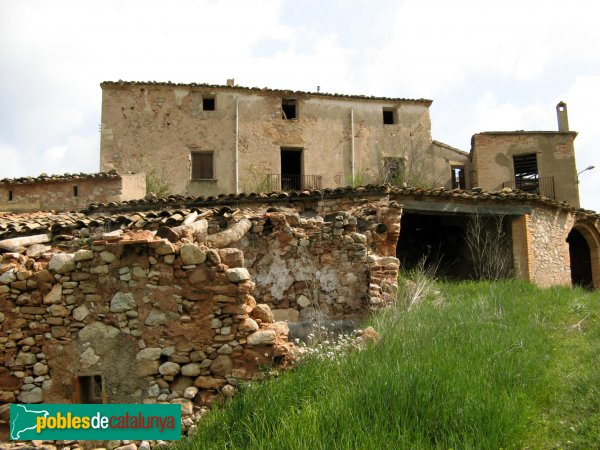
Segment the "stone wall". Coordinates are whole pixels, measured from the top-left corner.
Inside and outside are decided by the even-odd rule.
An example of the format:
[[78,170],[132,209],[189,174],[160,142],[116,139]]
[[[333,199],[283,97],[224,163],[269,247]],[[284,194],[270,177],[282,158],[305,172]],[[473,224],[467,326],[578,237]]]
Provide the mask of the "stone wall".
[[54,210],[59,211],[84,209],[89,203],[108,202],[117,202],[142,198],[146,195],[145,173],[119,175],[115,173],[100,174],[87,174],[68,176],[40,177],[36,178],[5,180],[0,181],[0,211],[25,212],[45,210]]
[[253,295],[254,285],[246,269],[229,266],[221,262],[222,258],[237,266],[239,250],[216,250],[184,242],[173,244],[142,232],[116,242],[100,241],[72,253],[60,252],[41,246],[30,247],[27,255],[8,253],[0,256],[0,349],[3,358],[0,373],[0,403],[17,401],[27,403],[84,401],[87,394],[78,377],[98,375],[102,376],[103,400],[110,402],[146,402],[167,401],[181,403],[184,412],[190,413],[193,405],[206,403],[216,396],[217,389],[224,395],[232,394],[239,379],[253,378],[260,366],[269,366],[286,355],[287,326],[283,323],[274,323],[267,305],[258,305]]

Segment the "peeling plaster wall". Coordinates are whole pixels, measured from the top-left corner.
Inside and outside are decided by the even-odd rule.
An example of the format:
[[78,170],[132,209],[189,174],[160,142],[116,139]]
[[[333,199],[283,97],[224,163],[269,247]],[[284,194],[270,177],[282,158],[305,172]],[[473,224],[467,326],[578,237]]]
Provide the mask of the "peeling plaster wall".
[[[355,172],[367,174],[369,182],[376,182],[381,174],[382,158],[386,156],[401,156],[410,151],[429,153],[431,144],[429,109],[428,104],[406,100],[401,102],[318,97],[307,94],[289,96],[298,102],[298,119],[282,120],[281,105],[282,95],[221,88],[179,87],[144,85],[103,85],[101,152],[101,170],[115,169],[120,173],[125,171],[153,173],[170,183],[173,194],[208,195],[235,191],[234,166],[235,143],[236,99],[239,99],[239,186],[241,191],[253,192],[270,190],[265,181],[268,174],[281,174],[280,147],[302,148],[302,174],[323,176],[323,187],[347,186],[351,173],[351,110],[354,109]],[[192,150],[213,151],[215,180],[202,181],[191,180],[190,154]],[[383,107],[397,108],[396,124],[383,125]],[[215,111],[202,111],[202,96],[215,96]],[[448,165],[444,184],[449,180],[450,170]]]

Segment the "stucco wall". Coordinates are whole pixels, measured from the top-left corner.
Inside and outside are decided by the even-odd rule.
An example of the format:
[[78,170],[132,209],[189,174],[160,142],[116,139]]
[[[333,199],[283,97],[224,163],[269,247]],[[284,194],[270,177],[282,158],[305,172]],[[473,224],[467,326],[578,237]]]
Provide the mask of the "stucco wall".
[[570,205],[579,207],[579,198],[574,148],[575,132],[488,132],[474,135],[472,142],[472,160],[474,175],[472,183],[486,190],[495,191],[502,189],[503,182],[515,180],[514,175],[513,156],[533,153],[537,154],[539,177],[554,177],[554,187],[556,199],[560,201],[565,201]]
[[[367,181],[376,182],[381,175],[382,158],[431,151],[429,107],[428,102],[371,100],[289,94],[298,101],[298,119],[284,120],[281,116],[281,93],[247,91],[242,89],[144,85],[110,85],[103,85],[101,154],[101,170],[110,170],[154,173],[168,181],[174,193],[204,195],[235,191],[234,169],[236,105],[238,99],[239,191],[265,191],[264,178],[271,173],[281,173],[280,148],[290,147],[303,149],[303,175],[322,175],[323,187],[347,186],[351,175],[351,114],[353,109],[354,126],[355,173],[366,175]],[[215,181],[190,181],[190,150],[214,151]],[[397,108],[396,124],[384,125],[382,115],[383,107]],[[202,94],[215,95],[216,109],[212,111],[202,111]]]

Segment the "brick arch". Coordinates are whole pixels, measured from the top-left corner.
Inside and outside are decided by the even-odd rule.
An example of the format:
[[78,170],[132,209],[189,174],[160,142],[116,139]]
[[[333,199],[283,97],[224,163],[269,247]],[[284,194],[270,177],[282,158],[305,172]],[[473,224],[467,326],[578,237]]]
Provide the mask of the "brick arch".
[[[569,234],[569,239],[572,235],[574,229],[582,235],[589,248],[591,277],[591,286],[595,289],[600,289],[600,233],[593,223],[585,219],[575,222],[571,231]],[[573,267],[573,260],[571,263],[571,267]]]

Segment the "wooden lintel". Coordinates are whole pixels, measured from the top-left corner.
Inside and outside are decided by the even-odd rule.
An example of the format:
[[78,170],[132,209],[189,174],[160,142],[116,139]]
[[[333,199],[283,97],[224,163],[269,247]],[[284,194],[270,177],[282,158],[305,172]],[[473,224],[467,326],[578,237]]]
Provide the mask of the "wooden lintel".
[[405,212],[429,214],[439,213],[452,214],[470,214],[499,215],[513,215],[518,216],[532,213],[532,207],[525,205],[495,205],[467,204],[448,202],[432,202],[413,200],[400,200],[403,206]]

